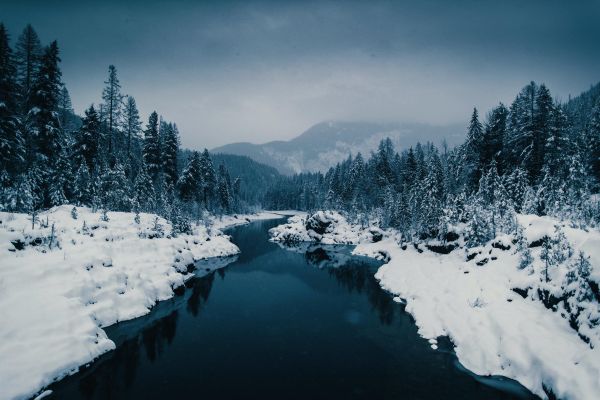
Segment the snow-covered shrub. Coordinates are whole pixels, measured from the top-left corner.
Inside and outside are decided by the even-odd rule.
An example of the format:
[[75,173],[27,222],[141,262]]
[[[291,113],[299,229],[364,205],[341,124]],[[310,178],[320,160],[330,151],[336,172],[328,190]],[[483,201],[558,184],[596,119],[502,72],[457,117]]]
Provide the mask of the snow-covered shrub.
[[544,240],[540,257],[544,264],[544,276],[543,278],[547,283],[551,278],[552,269],[566,262],[573,254],[573,250],[559,224],[554,226],[554,235],[551,237]]

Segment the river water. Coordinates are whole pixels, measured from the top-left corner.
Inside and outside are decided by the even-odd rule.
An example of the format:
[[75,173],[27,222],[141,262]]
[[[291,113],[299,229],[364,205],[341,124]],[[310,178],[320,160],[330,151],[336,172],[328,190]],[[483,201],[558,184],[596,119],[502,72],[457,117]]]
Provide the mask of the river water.
[[413,320],[391,296],[382,290],[373,276],[380,263],[369,259],[350,255],[351,248],[309,246],[287,249],[268,241],[268,229],[284,221],[270,219],[231,229],[227,232],[242,251],[238,258],[200,263],[198,269],[207,275],[189,281],[171,300],[159,303],[147,316],[107,328],[107,334],[117,344],[117,348],[77,373],[51,386],[53,393],[47,399],[331,399],[526,399],[534,397],[516,382],[500,378],[484,379],[471,375],[459,365],[448,341],[440,341],[438,350],[433,350],[428,342],[419,336]]

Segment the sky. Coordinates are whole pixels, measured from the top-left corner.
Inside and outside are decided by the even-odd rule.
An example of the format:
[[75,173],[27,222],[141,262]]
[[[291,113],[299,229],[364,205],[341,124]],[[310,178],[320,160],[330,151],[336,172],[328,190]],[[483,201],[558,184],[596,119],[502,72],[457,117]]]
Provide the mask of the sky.
[[6,25],[14,41],[27,23],[31,23],[44,44],[57,39],[61,51],[63,79],[70,92],[75,109],[80,115],[89,104],[98,103],[110,63],[116,65],[123,92],[134,97],[144,119],[154,110],[179,127],[183,147],[210,148],[237,141],[260,142],[291,139],[316,123],[328,120],[381,122],[414,122],[443,125],[467,122],[474,105],[483,115],[499,102],[510,103],[518,91],[531,80],[545,83],[559,100],[567,100],[600,80],[600,0],[410,1],[216,1],[52,1],[0,0],[0,21]]

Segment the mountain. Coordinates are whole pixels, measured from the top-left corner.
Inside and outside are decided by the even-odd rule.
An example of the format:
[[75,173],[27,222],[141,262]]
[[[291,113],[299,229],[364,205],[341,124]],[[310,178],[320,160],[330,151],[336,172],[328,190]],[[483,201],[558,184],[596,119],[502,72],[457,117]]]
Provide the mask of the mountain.
[[307,172],[324,171],[338,162],[347,158],[349,154],[355,154],[359,152],[367,155],[376,149],[381,139],[390,137],[399,151],[412,146],[419,142],[423,143],[430,141],[439,144],[444,138],[450,146],[460,143],[464,138],[464,125],[434,126],[423,124],[383,124],[360,122],[324,122],[313,126],[299,136],[289,141],[274,141],[263,144],[254,144],[246,142],[233,143],[213,149],[212,153],[220,153],[242,155],[252,158],[256,161],[273,167],[283,174],[291,174],[299,172]]

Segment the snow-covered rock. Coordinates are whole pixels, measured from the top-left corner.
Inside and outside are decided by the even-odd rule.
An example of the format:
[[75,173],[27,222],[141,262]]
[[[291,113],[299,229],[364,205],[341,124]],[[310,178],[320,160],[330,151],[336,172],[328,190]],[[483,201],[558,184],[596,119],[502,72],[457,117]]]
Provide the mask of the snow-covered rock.
[[[38,215],[39,221],[32,227],[31,217],[24,214],[0,213],[0,361],[0,399],[27,399],[49,383],[74,371],[115,346],[102,329],[110,324],[146,315],[156,302],[172,297],[174,289],[193,276],[193,265],[200,260],[237,254],[239,250],[219,228],[258,219],[278,217],[270,214],[217,218],[208,226],[194,226],[192,235],[174,235],[170,223],[152,214],[140,214],[138,224],[133,213],[107,212],[108,220],[104,221],[101,214],[79,206],[73,214],[73,206],[60,206]],[[202,274],[214,264],[202,265]]]
[[359,225],[350,224],[340,213],[333,211],[319,211],[311,215],[299,215],[291,217],[287,223],[273,228],[269,231],[272,241],[286,243],[290,244],[300,242],[316,242],[324,244],[347,244],[354,245],[364,241],[380,241],[386,233],[377,227],[371,227],[368,229],[362,229]]
[[[536,394],[545,399],[550,391],[559,398],[578,399],[596,399],[600,390],[600,326],[583,326],[578,333],[569,323],[569,319],[561,305],[549,310],[536,295],[536,288],[547,288],[565,291],[564,279],[568,272],[568,262],[557,266],[549,283],[541,282],[545,265],[540,259],[541,241],[554,235],[556,225],[561,223],[549,217],[521,215],[517,219],[523,228],[526,246],[532,254],[533,262],[527,268],[519,269],[521,255],[517,248],[516,238],[504,234],[478,248],[464,249],[462,238],[452,236],[453,248],[447,255],[430,247],[449,243],[432,241],[410,245],[400,244],[399,235],[389,231],[377,242],[366,231],[351,225],[337,213],[323,212],[318,214],[319,222],[324,216],[329,223],[324,234],[319,236],[309,232],[303,219],[293,218],[283,225],[271,230],[272,240],[285,242],[289,238],[306,241],[356,244],[354,254],[379,258],[386,262],[375,275],[384,289],[392,293],[398,301],[406,301],[406,311],[414,316],[420,335],[434,342],[440,336],[447,336],[453,341],[458,358],[465,367],[479,375],[500,375],[515,379]],[[598,285],[600,272],[600,232],[583,230],[564,226],[562,228],[574,254],[583,250],[590,258],[591,268],[589,282]],[[597,301],[579,303],[586,317],[600,319]],[[586,336],[590,343],[581,339],[580,334]]]

